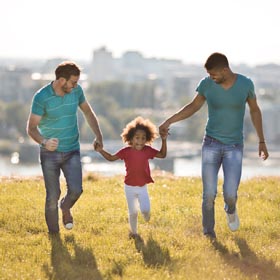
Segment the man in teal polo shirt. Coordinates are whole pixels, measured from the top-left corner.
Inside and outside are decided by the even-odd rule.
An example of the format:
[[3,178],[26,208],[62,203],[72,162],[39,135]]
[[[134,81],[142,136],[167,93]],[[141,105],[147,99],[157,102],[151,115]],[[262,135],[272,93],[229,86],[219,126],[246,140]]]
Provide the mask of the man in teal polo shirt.
[[191,116],[199,110],[206,100],[208,107],[208,119],[202,147],[202,172],[203,190],[202,215],[203,233],[210,238],[216,238],[216,234],[214,230],[215,220],[214,204],[217,192],[218,174],[220,168],[222,165],[224,176],[223,192],[224,198],[226,215],[229,228],[235,232],[239,227],[239,220],[236,207],[237,197],[237,193],[240,181],[242,168],[243,148],[243,123],[246,104],[248,104],[250,111],[251,119],[259,139],[259,156],[266,160],[269,155],[266,147],[262,124],[262,117],[260,109],[257,103],[253,82],[248,78],[240,74],[234,73],[231,70],[226,56],[220,53],[213,53],[207,60],[204,66],[209,76],[201,80],[197,88],[197,93],[193,100],[176,113],[167,119],[161,124],[159,129],[164,133],[168,131],[171,124],[185,119]]
[[60,174],[62,170],[65,177],[67,186],[67,191],[65,195],[59,202],[59,206],[62,211],[62,217],[63,223],[66,229],[72,229],[73,225],[73,218],[70,210],[78,199],[83,191],[82,184],[82,170],[80,156],[79,132],[77,120],[77,112],[79,107],[82,111],[91,129],[95,135],[94,146],[98,144],[103,146],[102,135],[96,115],[85,97],[82,89],[78,82],[81,70],[74,62],[66,61],[57,66],[55,73],[56,79],[42,88],[34,95],[30,113],[27,124],[27,132],[30,137],[40,145],[40,160],[46,188],[45,217],[49,233],[59,233],[58,212],[58,202],[61,194],[60,183]]

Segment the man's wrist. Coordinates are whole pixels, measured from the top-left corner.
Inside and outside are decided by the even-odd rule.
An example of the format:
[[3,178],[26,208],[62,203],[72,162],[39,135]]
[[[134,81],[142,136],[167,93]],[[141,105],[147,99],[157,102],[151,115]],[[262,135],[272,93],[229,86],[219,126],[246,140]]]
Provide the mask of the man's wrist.
[[41,146],[45,148],[46,146],[46,144],[48,140],[44,138],[41,143]]

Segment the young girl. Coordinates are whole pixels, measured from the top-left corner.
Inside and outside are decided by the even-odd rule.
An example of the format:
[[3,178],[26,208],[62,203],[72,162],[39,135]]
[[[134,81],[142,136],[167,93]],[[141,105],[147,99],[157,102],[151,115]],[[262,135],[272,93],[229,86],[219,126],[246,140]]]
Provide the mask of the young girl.
[[130,230],[129,237],[134,239],[140,237],[137,233],[137,219],[138,215],[137,200],[142,214],[146,222],[150,220],[150,201],[147,189],[147,184],[153,182],[154,182],[150,174],[149,159],[158,158],[165,158],[167,151],[167,144],[166,142],[167,134],[161,134],[162,144],[160,150],[155,149],[150,146],[154,139],[157,138],[157,130],[155,125],[150,120],[138,117],[126,125],[121,135],[123,142],[128,144],[128,146],[122,148],[115,154],[111,154],[103,149],[98,144],[95,149],[106,159],[110,161],[114,161],[119,159],[124,160],[126,168],[126,173],[124,181],[125,185],[124,186],[129,213],[129,218]]

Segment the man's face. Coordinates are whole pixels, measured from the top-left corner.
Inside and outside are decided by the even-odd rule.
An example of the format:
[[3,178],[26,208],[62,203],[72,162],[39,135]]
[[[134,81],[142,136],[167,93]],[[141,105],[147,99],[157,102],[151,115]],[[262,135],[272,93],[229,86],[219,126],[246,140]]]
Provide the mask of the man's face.
[[226,78],[225,77],[225,68],[220,68],[218,69],[212,69],[207,71],[207,73],[208,73],[210,77],[215,83],[220,84],[224,82],[225,82]]
[[64,93],[70,93],[74,87],[75,88],[76,88],[78,83],[79,77],[80,76],[74,76],[72,74],[68,80],[64,79],[64,83],[62,84],[61,88]]

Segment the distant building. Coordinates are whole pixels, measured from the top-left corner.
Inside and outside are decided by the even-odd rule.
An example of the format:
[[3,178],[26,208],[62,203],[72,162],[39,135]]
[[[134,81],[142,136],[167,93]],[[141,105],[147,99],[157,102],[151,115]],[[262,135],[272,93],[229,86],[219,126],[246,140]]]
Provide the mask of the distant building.
[[98,82],[109,81],[115,80],[115,74],[114,67],[115,69],[114,63],[114,59],[111,52],[110,52],[105,48],[107,47],[101,47],[100,49],[94,50],[93,54],[93,58],[90,71],[89,78],[89,82],[98,83]]
[[29,101],[33,93],[32,91],[33,89],[32,73],[29,69],[13,67],[6,67],[4,68],[0,68],[0,99],[5,102],[12,102],[16,101],[22,103]]
[[[153,81],[155,85],[159,86],[164,92],[168,94],[167,99],[174,99],[177,95],[184,96],[188,95],[192,85],[194,88],[193,81],[197,83],[201,77],[202,70],[201,67],[193,65],[185,65],[181,60],[171,59],[145,58],[139,51],[127,51],[119,58],[114,58],[111,52],[110,53],[105,46],[93,51],[93,58],[90,66],[89,83],[97,83],[116,80],[129,83],[133,83]],[[180,88],[180,93],[175,92]],[[192,93],[195,92],[193,88]]]

